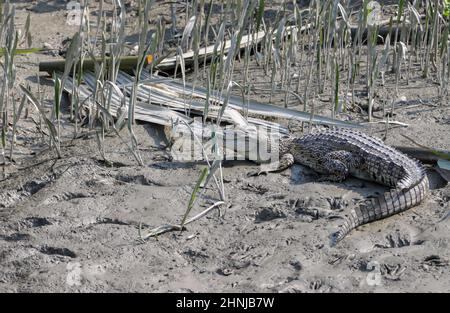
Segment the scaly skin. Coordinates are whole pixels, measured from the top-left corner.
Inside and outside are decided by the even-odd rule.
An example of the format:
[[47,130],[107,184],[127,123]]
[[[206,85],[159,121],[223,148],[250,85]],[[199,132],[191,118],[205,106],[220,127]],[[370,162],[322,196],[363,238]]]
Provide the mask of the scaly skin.
[[341,229],[334,234],[332,240],[333,245],[339,242],[352,230],[358,226],[396,214],[419,204],[427,196],[429,189],[429,182],[424,168],[419,162],[412,159],[397,150],[386,145],[380,140],[354,130],[341,129],[325,131],[296,138],[290,137],[281,141],[280,146],[281,159],[279,169],[287,168],[294,163],[298,163],[307,166],[320,173],[325,174],[324,179],[334,181],[342,181],[350,175],[362,179],[372,181],[391,187],[390,191],[374,198],[368,199],[358,207],[353,209],[346,217]]

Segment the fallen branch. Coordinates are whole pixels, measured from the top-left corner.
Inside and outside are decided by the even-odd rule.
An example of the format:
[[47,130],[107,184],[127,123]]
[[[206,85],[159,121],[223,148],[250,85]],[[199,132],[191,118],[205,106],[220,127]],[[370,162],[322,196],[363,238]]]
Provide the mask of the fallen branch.
[[142,234],[142,223],[139,224],[139,238],[141,241],[145,241],[149,238],[157,236],[170,231],[180,231],[185,230],[184,226],[193,222],[201,218],[206,215],[215,208],[225,203],[222,201],[220,201],[215,203],[211,206],[210,207],[191,218],[184,222],[183,226],[175,224],[164,224],[155,228],[151,229],[147,234],[143,235]]
[[[435,163],[441,158],[437,155],[433,153],[429,150],[428,149],[412,147],[400,146],[395,146],[396,149],[406,154],[411,157],[421,161],[421,162],[431,164],[431,163]],[[447,153],[450,155],[450,151],[441,150],[437,150],[438,152],[443,154]]]
[[363,125],[368,124],[387,124],[400,126],[405,127],[409,127],[409,124],[403,123],[404,122],[395,121],[384,120],[380,121],[376,121],[360,123]]
[[439,159],[449,160],[450,162],[450,153],[449,151],[437,150],[420,144],[411,138],[403,134],[400,134],[404,137],[409,140],[416,145],[421,148],[437,157],[437,161]]
[[[64,71],[66,61],[63,59],[59,60],[44,61],[39,63],[39,71],[51,74],[54,72]],[[120,69],[126,72],[132,72],[136,67],[139,60],[139,56],[125,56],[120,58]],[[166,71],[174,70],[181,57],[178,55],[176,56],[164,58],[161,62],[157,63],[156,67],[161,70]],[[254,34],[243,36],[239,47],[242,49],[246,48],[249,42],[258,43],[264,38],[265,32],[262,31]],[[110,62],[110,58],[97,57],[96,59],[86,58],[83,62],[83,71],[90,70],[94,70],[95,64],[105,61],[104,65],[107,69],[107,66]],[[213,55],[215,45],[210,46],[199,48],[198,58],[210,60]],[[194,62],[195,53],[191,50],[184,53],[181,56],[186,66],[192,65]],[[231,47],[231,40],[227,40],[224,45],[223,52],[226,56]],[[144,61],[144,67],[149,66],[153,61],[153,55],[148,55]]]

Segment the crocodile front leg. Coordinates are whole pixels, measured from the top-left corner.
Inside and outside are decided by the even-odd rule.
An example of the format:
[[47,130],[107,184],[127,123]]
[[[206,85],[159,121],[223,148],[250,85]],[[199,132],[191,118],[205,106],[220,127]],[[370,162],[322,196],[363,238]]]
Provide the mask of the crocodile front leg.
[[290,167],[294,164],[294,156],[290,153],[284,153],[286,154],[282,155],[279,161],[267,164],[261,164],[260,166],[260,170],[249,173],[248,176],[257,176],[271,172],[279,172],[284,170]]

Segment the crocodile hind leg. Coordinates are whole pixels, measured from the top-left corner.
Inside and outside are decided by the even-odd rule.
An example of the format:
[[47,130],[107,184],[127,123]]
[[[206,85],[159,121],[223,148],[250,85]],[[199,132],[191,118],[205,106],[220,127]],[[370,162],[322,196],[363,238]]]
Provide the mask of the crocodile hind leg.
[[343,151],[334,151],[327,154],[321,158],[320,167],[316,169],[324,175],[319,178],[319,181],[327,181],[340,182],[346,179],[349,175],[349,169],[357,166],[354,156],[351,152],[342,150]]

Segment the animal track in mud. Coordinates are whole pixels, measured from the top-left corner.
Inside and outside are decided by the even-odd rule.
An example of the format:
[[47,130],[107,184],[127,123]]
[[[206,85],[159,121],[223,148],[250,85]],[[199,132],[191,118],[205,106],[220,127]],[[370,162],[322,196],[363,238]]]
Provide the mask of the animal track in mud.
[[292,259],[294,260],[290,260],[289,263],[296,271],[298,271],[302,270],[303,267],[300,261],[298,260]]
[[430,266],[431,267],[442,267],[449,266],[450,262],[450,261],[437,255],[430,255],[425,258],[422,263],[422,267],[423,267],[428,270]]
[[308,222],[321,218],[328,217],[333,213],[333,210],[322,205],[320,206],[310,202],[309,199],[290,199],[287,204],[287,205],[291,207],[300,218]]
[[394,281],[399,281],[407,269],[406,267],[401,264],[381,264],[380,269],[381,275],[386,279]]
[[44,254],[51,255],[55,255],[66,256],[71,258],[75,258],[77,257],[76,253],[69,249],[64,247],[53,247],[45,245],[41,247],[40,247],[39,251]]
[[188,248],[182,253],[192,259],[196,259],[200,258],[201,259],[205,259],[209,258],[209,255],[208,255],[202,251],[197,250],[190,248]]
[[257,194],[262,195],[268,192],[269,190],[269,188],[260,185],[256,185],[249,183],[247,183],[241,187],[242,190],[247,191],[253,192]]
[[126,164],[121,162],[115,161],[107,161],[100,159],[95,159],[94,161],[100,166],[108,168],[116,168],[127,167],[130,166]]
[[9,242],[24,241],[29,240],[32,238],[31,235],[24,233],[14,233],[10,235],[0,235],[0,240],[8,241]]
[[396,281],[400,280],[401,276],[405,273],[406,268],[404,265],[395,263],[397,264],[378,263],[376,268],[373,262],[368,259],[358,259],[353,262],[350,266],[350,268],[356,269],[362,272],[367,273],[373,272],[375,268],[384,278],[389,280]]
[[256,223],[260,223],[273,220],[279,218],[286,218],[286,215],[282,210],[274,208],[270,208],[266,207],[257,212],[255,216],[255,221]]
[[115,179],[119,181],[124,183],[128,183],[146,186],[165,186],[162,184],[154,181],[148,178],[143,175],[130,175],[120,174],[115,176]]
[[67,201],[75,199],[84,198],[86,198],[90,196],[89,194],[82,192],[66,192],[61,195],[59,195],[59,199],[57,200],[63,200]]
[[388,247],[394,248],[398,248],[408,246],[412,245],[411,244],[411,238],[410,240],[409,236],[400,234],[401,233],[396,233],[396,235],[394,235],[390,234],[386,236],[386,238],[388,242]]
[[27,217],[29,218],[25,218],[25,220],[21,223],[25,225],[23,226],[30,227],[41,227],[45,226],[52,225],[52,223],[48,218],[42,217]]
[[20,187],[16,190],[5,190],[0,193],[0,207],[8,208],[13,206],[31,196],[35,194],[44,188],[48,185],[56,178],[52,175],[50,176],[44,176],[38,179],[34,179],[29,181],[25,183]]
[[42,178],[44,179],[38,180],[32,180],[25,183],[19,190],[21,192],[30,196],[36,193],[48,185],[49,183],[53,178],[47,177]]
[[383,243],[374,245],[379,248],[400,248],[409,246],[414,245],[419,245],[423,243],[423,241],[415,241],[413,242],[410,237],[410,236],[397,232],[394,234],[389,234],[385,237],[387,242]]
[[0,193],[0,207],[4,208],[8,208],[13,206],[22,199],[22,197],[20,193],[19,193],[15,190],[7,190]]
[[87,198],[91,196],[87,193],[81,192],[65,192],[57,195],[54,195],[50,198],[45,201],[45,204],[55,203],[57,202],[64,201],[68,201],[76,199]]
[[315,291],[316,291],[322,288],[324,284],[322,280],[318,279],[316,280],[314,280],[310,281],[309,285],[309,289]]

